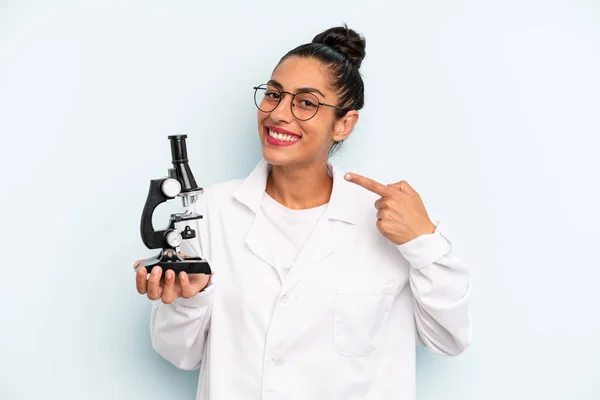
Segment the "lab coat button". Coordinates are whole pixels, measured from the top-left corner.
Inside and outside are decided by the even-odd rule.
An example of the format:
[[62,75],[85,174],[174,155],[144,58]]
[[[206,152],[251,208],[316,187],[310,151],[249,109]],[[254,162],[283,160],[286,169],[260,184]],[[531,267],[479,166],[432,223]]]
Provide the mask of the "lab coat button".
[[287,293],[284,293],[281,297],[281,302],[286,303],[288,301],[289,297]]
[[273,361],[275,365],[280,366],[284,364],[285,362],[285,358],[282,356],[278,356],[274,358],[273,357]]

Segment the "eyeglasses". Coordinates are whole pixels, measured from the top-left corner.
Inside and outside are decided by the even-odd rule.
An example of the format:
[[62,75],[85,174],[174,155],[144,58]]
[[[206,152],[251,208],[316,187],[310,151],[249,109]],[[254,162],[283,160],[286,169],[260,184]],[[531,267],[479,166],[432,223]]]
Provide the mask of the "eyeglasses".
[[345,110],[344,108],[320,102],[317,96],[308,92],[304,92],[292,93],[280,90],[275,86],[268,84],[262,84],[253,88],[255,91],[254,98],[255,104],[260,111],[268,113],[276,109],[284,95],[282,94],[288,94],[293,97],[290,103],[292,113],[298,120],[305,121],[309,120],[315,116],[320,106],[330,107],[339,110]]

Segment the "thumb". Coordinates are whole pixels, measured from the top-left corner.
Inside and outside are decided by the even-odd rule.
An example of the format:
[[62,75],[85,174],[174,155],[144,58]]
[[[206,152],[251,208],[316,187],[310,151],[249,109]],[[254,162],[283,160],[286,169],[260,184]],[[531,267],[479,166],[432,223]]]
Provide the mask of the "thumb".
[[417,194],[417,192],[409,185],[407,181],[403,180],[401,181],[393,184],[387,185],[389,186],[399,190],[404,193],[411,195]]

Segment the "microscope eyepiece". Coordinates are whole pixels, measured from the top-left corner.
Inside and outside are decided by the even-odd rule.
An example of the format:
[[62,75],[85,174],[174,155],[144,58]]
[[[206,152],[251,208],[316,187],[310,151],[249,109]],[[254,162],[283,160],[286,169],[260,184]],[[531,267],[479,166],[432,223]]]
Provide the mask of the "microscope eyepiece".
[[186,141],[187,135],[172,135],[168,137],[171,143],[172,164],[176,165],[178,163],[184,163],[188,162],[187,150],[186,145]]
[[174,178],[180,182],[182,187],[181,193],[184,194],[190,192],[195,192],[200,190],[196,182],[189,166],[187,153],[186,142],[187,135],[183,134],[184,135],[174,135],[168,136],[171,146],[172,162],[175,172]]

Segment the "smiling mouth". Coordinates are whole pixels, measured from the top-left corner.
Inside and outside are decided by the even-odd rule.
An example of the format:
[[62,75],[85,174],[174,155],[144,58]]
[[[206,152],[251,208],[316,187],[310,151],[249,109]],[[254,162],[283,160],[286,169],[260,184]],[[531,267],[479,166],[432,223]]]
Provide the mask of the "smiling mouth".
[[281,132],[281,130],[276,128],[278,130],[277,131],[272,128],[268,127],[266,127],[266,134],[270,137],[277,140],[287,142],[295,142],[300,140],[301,136],[295,134],[285,132],[287,131]]

